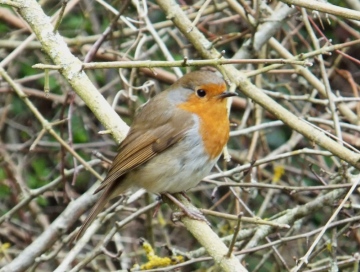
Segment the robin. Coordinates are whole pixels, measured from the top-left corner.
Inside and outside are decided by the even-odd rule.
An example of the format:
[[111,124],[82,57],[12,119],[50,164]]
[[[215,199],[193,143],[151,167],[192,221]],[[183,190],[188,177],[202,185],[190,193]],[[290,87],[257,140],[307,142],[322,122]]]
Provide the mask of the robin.
[[[139,187],[153,193],[168,195],[172,193],[183,192],[197,185],[211,170],[218,159],[229,137],[229,124],[226,98],[237,95],[233,92],[228,92],[224,80],[213,73],[208,71],[195,71],[185,75],[165,91],[155,96],[139,110],[134,119],[130,129],[126,137],[119,146],[119,151],[114,159],[107,175],[95,192],[102,193],[78,233],[77,238],[81,236],[110,199],[119,195],[131,187]],[[185,214],[196,219],[202,219],[188,211],[184,210]]]

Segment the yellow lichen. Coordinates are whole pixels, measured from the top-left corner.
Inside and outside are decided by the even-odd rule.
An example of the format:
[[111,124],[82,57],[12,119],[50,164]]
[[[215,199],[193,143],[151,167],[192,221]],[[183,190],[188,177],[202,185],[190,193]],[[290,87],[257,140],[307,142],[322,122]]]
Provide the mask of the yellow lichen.
[[139,268],[140,266],[140,270],[155,269],[153,268],[165,267],[183,262],[184,260],[183,256],[177,255],[179,256],[164,257],[160,257],[156,255],[152,247],[147,241],[143,241],[142,246],[145,251],[148,260],[149,261],[144,264],[139,266],[138,264],[134,265],[133,268]]
[[3,253],[3,252],[6,253],[6,251],[9,247],[10,249],[11,244],[10,243],[6,243],[2,244],[0,242],[0,259],[2,258],[4,254]]
[[274,183],[275,183],[279,182],[281,178],[285,172],[285,170],[283,166],[282,165],[278,165],[274,167],[274,175],[272,181]]

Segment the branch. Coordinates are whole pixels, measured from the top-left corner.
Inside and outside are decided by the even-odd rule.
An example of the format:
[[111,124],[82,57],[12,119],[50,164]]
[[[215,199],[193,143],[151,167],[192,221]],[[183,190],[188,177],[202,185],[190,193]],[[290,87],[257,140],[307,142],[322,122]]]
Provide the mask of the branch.
[[21,0],[15,1],[22,7],[18,9],[19,13],[30,26],[32,30],[41,44],[43,51],[51,58],[55,65],[61,66],[60,72],[90,109],[96,117],[111,133],[118,144],[124,138],[128,130],[128,126],[120,118],[105,99],[98,91],[82,69],[82,62],[71,53],[63,38],[58,32],[54,33],[54,29],[49,18],[43,11],[41,7],[36,1],[32,0],[27,1]]
[[[252,64],[281,64],[279,65],[289,64],[305,66],[312,66],[312,63],[308,61],[304,61],[284,59],[225,59],[221,58],[205,60],[189,60],[185,57],[184,60],[176,61],[152,61],[148,60],[144,61],[123,61],[101,62],[83,63],[83,70],[93,69],[120,68],[142,68],[165,67],[180,67],[203,66],[210,65],[217,66],[215,65],[237,64],[241,63]],[[58,70],[63,68],[59,65],[36,64],[32,66],[32,68],[43,69],[49,69]],[[323,53],[324,51],[318,52]]]
[[94,189],[94,185],[93,188],[89,190],[78,198],[77,200],[70,203],[67,207],[47,229],[36,239],[27,247],[11,262],[0,270],[0,272],[18,271],[25,271],[32,265],[36,262],[36,258],[40,256],[43,253],[51,248],[54,243],[60,241],[61,236],[68,231],[69,226],[71,226],[77,221],[81,214],[85,212],[89,206],[93,204],[97,196],[91,195]]
[[[216,264],[220,266],[222,271],[228,272],[232,271],[236,271],[240,272],[247,271],[247,269],[241,265],[237,258],[233,254],[229,257],[225,256],[228,252],[228,248],[224,243],[206,222],[191,219],[185,216],[180,220],[192,234],[196,239],[205,249],[214,260]],[[176,197],[179,200],[185,205],[187,209],[193,210],[196,209],[184,196],[178,194]],[[167,201],[170,207],[177,212],[181,212],[181,209],[176,205],[170,201]]]
[[305,0],[279,0],[281,1],[288,4],[289,5],[294,5],[302,7],[309,9],[318,11],[331,14],[349,19],[351,19],[360,20],[360,12],[327,3],[319,1],[317,1],[311,0],[313,1]]

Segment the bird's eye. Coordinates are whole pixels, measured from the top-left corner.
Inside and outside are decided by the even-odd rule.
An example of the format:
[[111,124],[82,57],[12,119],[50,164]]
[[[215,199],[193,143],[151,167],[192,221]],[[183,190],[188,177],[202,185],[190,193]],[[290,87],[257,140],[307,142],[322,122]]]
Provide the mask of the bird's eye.
[[206,91],[202,89],[198,89],[196,92],[197,96],[201,97],[205,97],[206,95]]

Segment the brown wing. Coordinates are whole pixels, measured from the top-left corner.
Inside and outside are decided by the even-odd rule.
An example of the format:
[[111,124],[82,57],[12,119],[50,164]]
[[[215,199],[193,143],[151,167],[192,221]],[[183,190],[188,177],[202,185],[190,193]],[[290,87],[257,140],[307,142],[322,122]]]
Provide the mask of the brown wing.
[[160,153],[179,141],[185,136],[186,128],[180,123],[174,126],[170,123],[166,124],[153,130],[144,132],[129,134],[124,141],[124,144],[120,145],[119,152],[114,159],[107,176],[95,192],[96,193],[102,190],[123,175],[146,162],[156,155]]
[[190,113],[184,111],[178,108],[174,105],[171,107],[163,101],[168,98],[168,91],[165,91],[155,97],[142,107],[135,117],[129,133],[119,147],[119,151],[114,159],[107,176],[95,192],[96,193],[102,190],[110,184],[129,171],[141,165],[177,142],[182,138],[187,130],[194,122]]

